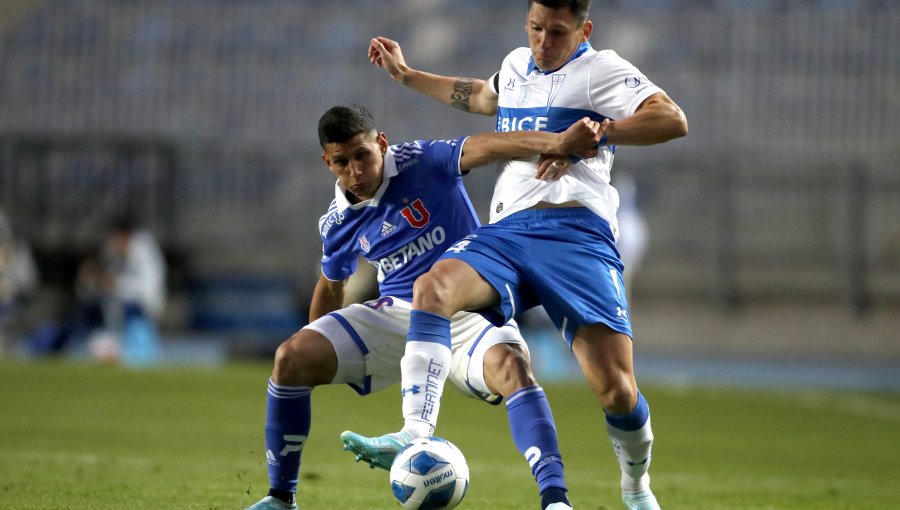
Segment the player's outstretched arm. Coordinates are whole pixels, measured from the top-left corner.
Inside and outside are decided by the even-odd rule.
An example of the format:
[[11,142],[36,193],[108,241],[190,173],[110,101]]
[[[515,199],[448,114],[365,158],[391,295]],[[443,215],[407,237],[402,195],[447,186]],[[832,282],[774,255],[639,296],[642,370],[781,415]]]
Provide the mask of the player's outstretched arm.
[[608,145],[650,145],[662,143],[677,138],[686,136],[688,132],[688,125],[686,117],[678,105],[663,92],[659,92],[646,98],[632,116],[611,122],[605,129]]
[[409,67],[405,62],[399,43],[387,38],[379,36],[371,39],[368,54],[371,63],[386,70],[393,79],[413,89],[445,104],[464,111],[486,115],[496,115],[498,98],[485,80],[443,76],[416,70]]
[[517,157],[530,157],[544,154],[563,155],[577,154],[582,157],[592,157],[597,155],[597,148],[603,133],[600,123],[586,117],[574,123],[565,131],[561,133],[534,131],[522,131],[482,133],[468,137],[463,146],[460,164],[461,169],[467,170],[505,159]]
[[309,323],[321,317],[342,307],[344,298],[344,288],[346,284],[346,280],[335,281],[329,280],[323,275],[320,275],[312,297],[309,315]]

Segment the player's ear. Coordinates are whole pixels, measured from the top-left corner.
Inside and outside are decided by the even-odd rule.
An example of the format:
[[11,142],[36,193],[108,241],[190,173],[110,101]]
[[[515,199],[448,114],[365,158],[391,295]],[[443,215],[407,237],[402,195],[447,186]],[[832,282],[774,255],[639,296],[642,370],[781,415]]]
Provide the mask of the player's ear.
[[388,148],[389,144],[386,133],[380,131],[377,136],[377,141],[383,155],[385,154]]
[[592,30],[593,25],[591,21],[589,19],[583,23],[582,28],[582,34],[583,38],[582,42],[586,42],[589,40]]
[[331,163],[330,159],[327,154],[328,153],[323,152],[321,155],[323,162],[329,169],[330,171],[331,167]]

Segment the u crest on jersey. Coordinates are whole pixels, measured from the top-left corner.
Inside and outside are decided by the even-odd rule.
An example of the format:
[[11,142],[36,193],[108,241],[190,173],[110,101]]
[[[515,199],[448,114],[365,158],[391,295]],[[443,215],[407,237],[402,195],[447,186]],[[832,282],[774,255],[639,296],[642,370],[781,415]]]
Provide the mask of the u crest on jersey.
[[417,198],[413,202],[411,205],[406,207],[400,211],[402,215],[412,227],[420,229],[429,223],[430,215],[429,211],[426,209],[422,200]]

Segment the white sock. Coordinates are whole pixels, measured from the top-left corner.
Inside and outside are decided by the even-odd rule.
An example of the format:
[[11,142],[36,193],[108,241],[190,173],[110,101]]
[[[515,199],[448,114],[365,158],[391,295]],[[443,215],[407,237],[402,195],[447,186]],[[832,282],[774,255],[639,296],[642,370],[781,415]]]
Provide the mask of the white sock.
[[432,434],[436,426],[444,384],[450,371],[452,356],[450,349],[440,343],[417,341],[407,341],[404,356],[401,360],[403,402],[402,406],[405,423],[402,431],[412,434],[413,438],[424,437]]
[[606,427],[614,448],[622,473],[621,484],[623,492],[632,493],[639,492],[649,487],[649,476],[647,472],[650,464],[653,439],[650,419],[648,418],[645,424],[639,429],[632,431],[625,431],[612,426],[607,423]]

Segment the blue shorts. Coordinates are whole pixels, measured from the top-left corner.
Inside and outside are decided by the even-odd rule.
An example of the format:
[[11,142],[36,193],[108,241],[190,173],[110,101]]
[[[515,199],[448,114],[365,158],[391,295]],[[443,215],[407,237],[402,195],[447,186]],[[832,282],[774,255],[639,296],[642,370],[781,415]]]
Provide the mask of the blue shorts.
[[500,326],[518,314],[534,306],[543,305],[557,329],[570,346],[578,326],[602,323],[631,337],[632,333],[622,272],[623,268],[609,224],[594,212],[579,207],[567,208],[526,210],[511,215],[494,224],[484,225],[446,251],[441,257],[458,259],[470,265],[498,291],[502,300],[496,309],[479,311],[494,324]]

